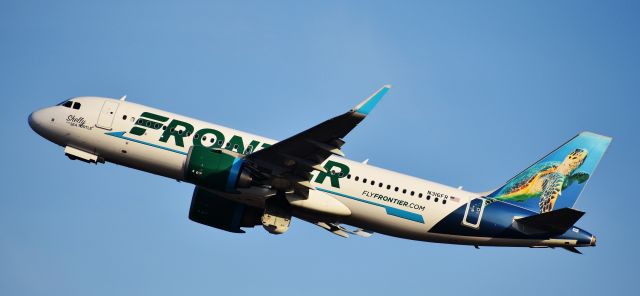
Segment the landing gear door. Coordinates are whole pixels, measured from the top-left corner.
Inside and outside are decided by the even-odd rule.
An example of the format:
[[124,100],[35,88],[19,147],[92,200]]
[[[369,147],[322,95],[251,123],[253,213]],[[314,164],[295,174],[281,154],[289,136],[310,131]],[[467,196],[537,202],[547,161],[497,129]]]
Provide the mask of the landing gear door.
[[105,100],[105,101],[100,112],[98,120],[96,124],[97,127],[102,128],[108,130],[112,130],[112,125],[115,115],[120,103],[109,100]]
[[485,204],[484,199],[478,198],[472,200],[468,203],[462,223],[464,225],[468,227],[474,228],[478,228],[480,224]]

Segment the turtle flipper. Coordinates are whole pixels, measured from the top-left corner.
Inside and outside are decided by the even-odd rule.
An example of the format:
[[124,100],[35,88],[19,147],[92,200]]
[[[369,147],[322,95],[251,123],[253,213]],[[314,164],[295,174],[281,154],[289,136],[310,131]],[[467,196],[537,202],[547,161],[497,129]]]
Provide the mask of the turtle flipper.
[[579,183],[577,184],[582,184],[588,180],[590,176],[588,173],[584,172],[576,172],[571,175],[567,178],[566,179],[563,186],[563,189],[567,188],[575,182]]
[[556,172],[550,174],[546,177],[544,181],[539,203],[540,209],[540,213],[544,213],[552,211],[554,207],[556,201],[562,190],[566,177],[560,173]]

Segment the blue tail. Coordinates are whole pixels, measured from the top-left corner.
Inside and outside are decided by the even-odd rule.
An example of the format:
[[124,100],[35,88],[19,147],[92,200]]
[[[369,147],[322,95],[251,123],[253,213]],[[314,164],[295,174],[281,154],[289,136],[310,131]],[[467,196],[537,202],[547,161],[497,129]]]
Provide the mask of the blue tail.
[[589,132],[582,132],[511,179],[504,185],[487,196],[494,199],[503,201],[526,208],[533,211],[543,213],[557,209],[573,207],[578,198],[610,143],[612,138]]

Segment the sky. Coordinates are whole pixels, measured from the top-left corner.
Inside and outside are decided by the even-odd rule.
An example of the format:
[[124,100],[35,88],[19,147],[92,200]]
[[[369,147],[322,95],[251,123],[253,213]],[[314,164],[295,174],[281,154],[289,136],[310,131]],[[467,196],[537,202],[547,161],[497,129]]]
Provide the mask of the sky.
[[[636,294],[639,235],[637,229],[638,194],[633,185],[638,183],[640,56],[640,3],[634,1],[54,1],[5,0],[0,3],[0,91],[3,141],[0,150],[2,192],[0,196],[0,295],[227,295],[231,294],[378,295],[428,294],[437,295],[535,295],[540,292],[571,295]],[[90,165],[65,158],[62,148],[44,140],[30,129],[26,119],[31,112],[74,96],[92,95],[118,98],[126,94],[128,100],[280,140],[346,111],[386,83],[394,86],[368,118],[345,139],[344,153],[354,160],[370,159],[370,164],[477,192],[493,189],[579,132],[586,130],[614,137],[613,142],[575,207],[588,213],[577,224],[598,236],[598,246],[578,255],[563,250],[459,246],[411,241],[376,234],[369,238],[342,238],[297,219],[287,233],[275,237],[258,226],[239,236],[194,223],[187,218],[193,186],[112,164]]]

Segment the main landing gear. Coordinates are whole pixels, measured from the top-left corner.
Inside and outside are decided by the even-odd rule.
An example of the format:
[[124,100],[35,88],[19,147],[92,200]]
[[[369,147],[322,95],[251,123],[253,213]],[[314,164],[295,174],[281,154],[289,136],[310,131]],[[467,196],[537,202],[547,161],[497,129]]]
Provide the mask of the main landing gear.
[[275,196],[271,197],[265,201],[265,205],[264,212],[261,218],[262,225],[267,231],[273,234],[281,234],[287,231],[289,228],[291,220],[291,206],[287,200],[283,191],[278,191]]

